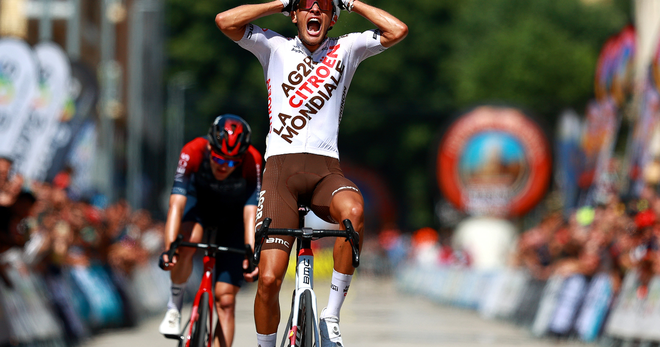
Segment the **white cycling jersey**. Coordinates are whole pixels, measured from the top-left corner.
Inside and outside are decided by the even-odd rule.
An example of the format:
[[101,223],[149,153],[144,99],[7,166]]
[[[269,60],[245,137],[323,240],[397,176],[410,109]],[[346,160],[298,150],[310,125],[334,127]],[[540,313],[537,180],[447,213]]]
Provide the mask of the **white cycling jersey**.
[[354,33],[335,38],[329,38],[312,54],[297,37],[287,38],[269,29],[263,29],[253,24],[249,24],[242,39],[236,43],[254,54],[262,65],[268,92],[268,109],[270,124],[270,129],[267,137],[265,158],[276,155],[296,153],[309,153],[327,156],[339,159],[337,144],[338,130],[348,89],[355,71],[361,61],[386,49],[381,43],[379,30],[374,29],[360,33]]

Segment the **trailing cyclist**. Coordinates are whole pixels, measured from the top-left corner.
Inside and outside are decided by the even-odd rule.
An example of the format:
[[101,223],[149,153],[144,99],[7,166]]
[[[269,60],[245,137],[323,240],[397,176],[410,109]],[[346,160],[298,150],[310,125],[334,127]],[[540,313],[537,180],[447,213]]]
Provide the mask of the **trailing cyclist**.
[[[337,142],[338,130],[348,88],[358,64],[365,59],[380,53],[402,40],[407,34],[407,26],[389,13],[358,0],[275,0],[267,3],[242,5],[218,14],[215,21],[217,26],[225,35],[256,56],[263,67],[268,94],[270,129],[267,139],[266,164],[264,174],[264,186],[260,193],[256,224],[257,228],[267,216],[273,219],[272,228],[296,228],[298,224],[298,203],[306,204],[322,219],[333,222],[349,219],[361,236],[363,228],[363,199],[358,187],[344,176],[340,168]],[[275,237],[267,240],[261,255],[259,284],[255,301],[255,320],[258,344],[262,347],[275,347],[277,328],[280,320],[279,291],[286,271],[293,237]],[[334,267],[328,304],[321,314],[322,347],[343,345],[338,325],[341,307],[354,273],[351,260],[351,247],[342,239],[337,239],[334,249]],[[327,33],[337,21],[341,10],[357,13],[376,25],[375,29],[334,38],[327,37]],[[298,34],[295,38],[287,38],[269,29],[263,29],[251,23],[258,18],[282,12],[297,26]]]
[[[207,137],[199,137],[186,144],[181,152],[170,198],[165,235],[165,245],[169,246],[181,232],[187,242],[200,242],[205,228],[217,227],[218,234],[214,244],[242,249],[245,244],[254,245],[254,226],[257,207],[257,198],[261,185],[262,156],[250,143],[251,129],[244,119],[236,115],[226,114],[217,117],[212,124]],[[220,329],[216,328],[214,346],[232,346],[235,322],[234,318],[235,298],[243,281],[253,282],[258,272],[257,268],[251,273],[244,274],[242,269],[247,269],[247,260],[238,255],[223,252],[216,261],[214,294]],[[178,335],[181,331],[181,312],[185,284],[192,271],[192,259],[196,249],[181,247],[171,261],[174,265],[169,267],[172,284],[167,313],[159,328],[160,333],[167,335]],[[166,264],[170,261],[164,251],[162,257]]]

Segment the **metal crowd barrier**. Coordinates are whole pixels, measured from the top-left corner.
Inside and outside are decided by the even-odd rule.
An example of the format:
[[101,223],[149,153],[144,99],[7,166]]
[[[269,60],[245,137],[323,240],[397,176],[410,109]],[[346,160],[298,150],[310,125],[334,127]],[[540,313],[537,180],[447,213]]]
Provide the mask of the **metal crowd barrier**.
[[550,336],[569,339],[576,339],[589,343],[604,341],[611,346],[623,346],[634,345],[647,346],[656,345],[660,339],[660,276],[656,276],[649,282],[647,295],[641,294],[638,272],[630,271],[625,277],[619,293],[614,293],[610,276],[602,272],[590,278],[580,275],[574,275],[565,277],[555,276],[544,281],[533,278],[524,270],[510,268],[484,272],[466,268],[407,264],[399,267],[395,274],[398,290],[405,292],[424,295],[434,302],[476,310],[483,318],[506,320],[529,329],[532,334],[540,338]]
[[[0,280],[0,346],[51,346],[55,347],[75,345],[92,337],[97,332],[102,329],[134,326],[144,318],[165,313],[170,287],[169,274],[158,268],[156,258],[140,266],[129,275],[124,275],[101,264],[93,264],[87,267],[66,267],[58,268],[51,266],[37,275],[22,261],[22,250],[11,250],[2,254],[0,265],[4,264],[5,273],[9,283]],[[201,278],[200,266],[195,266],[187,289],[187,293],[195,293],[194,283]],[[187,295],[187,300],[191,299],[193,295]]]

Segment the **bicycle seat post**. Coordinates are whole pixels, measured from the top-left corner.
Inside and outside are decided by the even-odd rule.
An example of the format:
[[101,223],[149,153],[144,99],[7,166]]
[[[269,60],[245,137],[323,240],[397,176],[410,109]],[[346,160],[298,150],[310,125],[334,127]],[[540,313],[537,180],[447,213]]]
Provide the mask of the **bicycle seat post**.
[[[310,228],[306,228],[305,227],[305,217],[308,213],[310,209],[306,206],[301,204],[298,209],[299,213],[299,228],[303,230],[306,230]],[[298,250],[299,252],[301,248],[311,248],[311,236],[309,238],[299,238],[297,243],[298,245]],[[309,234],[311,235],[311,229],[309,229],[310,233]]]
[[[202,240],[203,239],[208,245],[214,245],[216,240],[217,228],[215,227],[206,227],[204,231]],[[211,256],[211,255],[215,256],[215,252],[214,251],[212,255],[211,253],[211,247],[207,247],[205,250],[205,254]]]

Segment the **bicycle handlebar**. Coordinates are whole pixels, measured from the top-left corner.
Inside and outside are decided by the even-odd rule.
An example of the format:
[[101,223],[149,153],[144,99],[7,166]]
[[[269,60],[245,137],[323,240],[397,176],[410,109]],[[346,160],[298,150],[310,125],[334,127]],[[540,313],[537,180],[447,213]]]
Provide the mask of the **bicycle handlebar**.
[[213,255],[217,252],[227,252],[245,255],[248,260],[248,269],[244,270],[244,272],[249,273],[253,272],[255,267],[252,261],[253,255],[252,248],[249,244],[245,244],[245,248],[241,249],[229,247],[220,246],[212,244],[202,243],[183,242],[183,235],[179,234],[175,240],[171,243],[168,251],[163,253],[168,255],[168,263],[164,262],[162,255],[159,260],[159,267],[164,270],[171,264],[172,258],[178,247],[185,247],[209,250]]
[[255,249],[253,255],[253,265],[257,266],[260,260],[260,254],[263,243],[269,235],[293,236],[297,238],[313,240],[325,237],[345,237],[351,246],[352,252],[352,264],[354,268],[359,267],[359,235],[354,229],[350,220],[346,219],[342,222],[346,229],[344,230],[318,229],[307,228],[297,229],[270,229],[269,226],[272,221],[272,218],[266,218],[260,228],[256,231],[255,238]]

